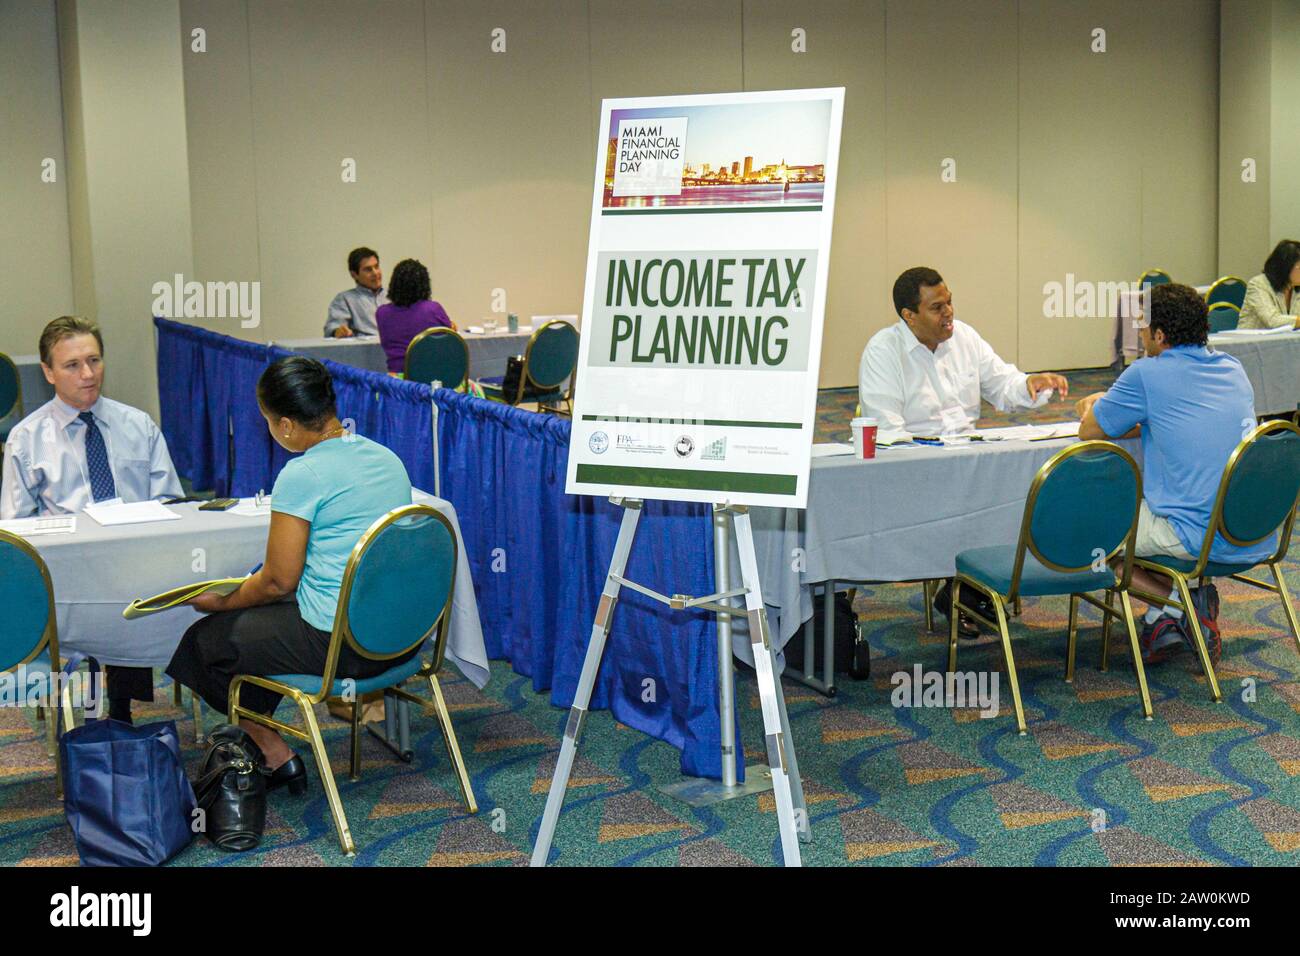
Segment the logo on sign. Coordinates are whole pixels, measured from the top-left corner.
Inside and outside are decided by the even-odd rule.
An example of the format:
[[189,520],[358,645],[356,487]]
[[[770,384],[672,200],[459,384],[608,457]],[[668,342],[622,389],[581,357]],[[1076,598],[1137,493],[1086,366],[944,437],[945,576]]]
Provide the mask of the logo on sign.
[[692,437],[684,435],[678,438],[674,445],[674,452],[680,458],[688,458],[694,449],[694,443]]
[[725,460],[727,440],[726,438],[720,438],[702,447],[700,454],[700,461],[720,461]]
[[589,440],[589,447],[592,452],[596,454],[602,454],[607,451],[609,444],[609,439],[606,433],[602,431],[597,431],[590,435]]

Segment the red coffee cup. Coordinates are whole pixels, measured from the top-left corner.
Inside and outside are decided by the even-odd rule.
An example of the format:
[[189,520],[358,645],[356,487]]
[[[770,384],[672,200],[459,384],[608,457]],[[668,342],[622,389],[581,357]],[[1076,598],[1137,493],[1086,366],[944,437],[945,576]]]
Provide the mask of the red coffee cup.
[[866,417],[854,418],[852,423],[855,457],[862,460],[874,459],[875,455],[878,424],[876,418]]

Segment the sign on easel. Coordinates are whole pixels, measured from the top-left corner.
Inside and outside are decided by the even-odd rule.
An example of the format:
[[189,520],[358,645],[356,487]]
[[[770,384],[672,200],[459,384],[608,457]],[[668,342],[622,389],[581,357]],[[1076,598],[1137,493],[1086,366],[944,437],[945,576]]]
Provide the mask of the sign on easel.
[[[546,865],[620,589],[626,585],[677,610],[704,609],[747,620],[784,862],[798,866],[802,793],[762,597],[748,508],[751,504],[801,508],[806,504],[844,90],[829,89],[608,100],[602,106],[580,349],[566,485],[567,493],[609,495],[624,511],[532,856],[532,865]],[[716,516],[734,527],[742,580],[738,589],[720,579],[717,593],[705,596],[665,595],[623,576],[645,499],[712,502]]]
[[603,103],[585,286],[582,333],[566,490],[570,493],[803,508],[806,500],[825,304],[844,90],[826,89],[608,100]]

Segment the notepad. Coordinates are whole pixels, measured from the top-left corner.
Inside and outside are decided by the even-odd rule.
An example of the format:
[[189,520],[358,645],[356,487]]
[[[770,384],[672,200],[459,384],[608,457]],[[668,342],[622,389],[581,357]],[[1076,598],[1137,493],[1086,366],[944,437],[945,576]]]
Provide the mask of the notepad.
[[122,615],[125,620],[132,620],[184,605],[188,601],[199,595],[210,591],[226,595],[230,594],[237,590],[247,578],[225,578],[190,584],[175,588],[149,598],[135,600],[124,610]]
[[101,525],[108,526],[176,520],[180,520],[180,515],[170,510],[155,500],[139,502],[110,504],[106,503],[88,504],[84,509],[85,513]]
[[1294,325],[1285,325],[1273,328],[1245,328],[1227,329],[1214,333],[1210,338],[1212,339],[1217,336],[1256,336],[1276,334],[1283,334],[1296,331]]
[[853,444],[839,443],[825,443],[811,445],[811,458],[817,458],[847,455],[851,455],[855,452]]
[[34,517],[0,521],[0,529],[24,538],[39,535],[70,533],[76,533],[76,515],[56,515],[58,516]]

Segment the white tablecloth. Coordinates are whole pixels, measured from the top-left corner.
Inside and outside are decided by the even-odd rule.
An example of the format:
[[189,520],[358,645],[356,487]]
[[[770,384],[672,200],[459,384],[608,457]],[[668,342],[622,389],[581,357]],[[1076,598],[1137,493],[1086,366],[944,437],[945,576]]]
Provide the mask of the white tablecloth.
[[1300,330],[1288,332],[1253,335],[1225,333],[1210,336],[1211,347],[1234,356],[1241,362],[1254,390],[1256,415],[1293,414],[1300,405]]
[[[78,515],[75,534],[33,535],[29,540],[47,562],[54,589],[61,652],[81,651],[106,664],[161,667],[169,662],[184,632],[200,616],[196,610],[183,607],[130,621],[122,619],[122,610],[134,599],[146,597],[187,582],[245,575],[264,559],[269,517],[240,517],[224,512],[202,512],[194,503],[170,506],[182,520],[104,527],[83,513]],[[472,579],[462,540],[460,544],[446,656],[477,687],[486,685],[489,671]],[[417,491],[416,503],[429,503],[450,519],[460,542],[460,529],[452,504]]]
[[[320,360],[328,360],[381,373],[387,373],[386,359],[378,337],[355,336],[341,339],[317,338],[276,341],[275,345]],[[462,329],[460,333],[468,348],[471,377],[475,379],[504,376],[509,356],[523,354],[532,332],[471,333]]]
[[[763,597],[781,647],[813,613],[812,585],[828,581],[903,581],[953,576],[956,553],[969,548],[1016,543],[1029,487],[1040,466],[1074,439],[935,447],[879,449],[875,460],[861,461],[847,456],[812,459],[807,510],[770,508],[750,509]],[[1118,442],[1141,464],[1140,443],[1134,439]]]

